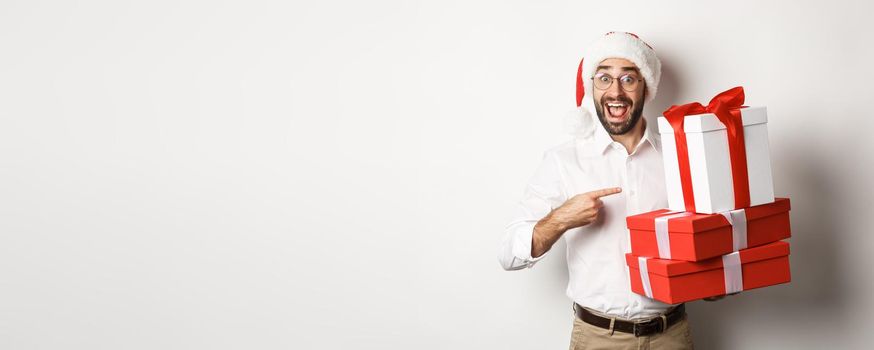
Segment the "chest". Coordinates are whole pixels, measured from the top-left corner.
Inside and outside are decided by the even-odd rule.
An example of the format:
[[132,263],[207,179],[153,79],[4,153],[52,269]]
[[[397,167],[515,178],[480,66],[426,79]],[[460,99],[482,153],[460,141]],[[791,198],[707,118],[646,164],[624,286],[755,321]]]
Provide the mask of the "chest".
[[607,152],[603,154],[578,156],[575,164],[565,167],[563,176],[564,188],[566,198],[570,198],[577,194],[610,187],[622,187],[622,193],[602,198],[605,206],[615,207],[632,215],[638,213],[666,207],[667,203],[663,162],[659,153],[652,151],[629,155],[622,152]]

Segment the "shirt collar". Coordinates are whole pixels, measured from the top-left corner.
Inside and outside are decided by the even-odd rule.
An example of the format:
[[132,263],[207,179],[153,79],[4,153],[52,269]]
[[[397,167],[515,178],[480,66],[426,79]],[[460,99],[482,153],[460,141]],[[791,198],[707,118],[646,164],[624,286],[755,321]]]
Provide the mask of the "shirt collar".
[[[599,122],[595,126],[591,143],[586,148],[590,151],[590,155],[603,155],[615,142],[609,134]],[[633,153],[637,153],[642,146],[648,143],[656,150],[660,152],[661,150],[659,135],[653,131],[649,124],[644,118],[641,122],[645,123],[644,128],[644,134],[635,149]]]
[[661,152],[661,141],[660,136],[655,128],[657,128],[658,123],[651,123],[654,125],[650,126],[648,122],[645,126],[644,136],[641,142],[644,140],[650,144],[656,151]]

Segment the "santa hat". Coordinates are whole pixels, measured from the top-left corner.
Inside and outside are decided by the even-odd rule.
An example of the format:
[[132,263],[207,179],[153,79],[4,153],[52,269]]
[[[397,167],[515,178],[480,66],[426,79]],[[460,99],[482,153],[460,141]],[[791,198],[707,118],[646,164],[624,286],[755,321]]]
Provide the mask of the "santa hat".
[[604,60],[610,58],[620,58],[628,60],[636,65],[646,83],[646,93],[645,102],[649,102],[655,97],[661,74],[661,64],[653,49],[635,34],[622,32],[609,32],[589,46],[587,54],[579,64],[576,81],[576,98],[577,108],[569,118],[569,122],[572,134],[578,137],[587,138],[591,136],[595,126],[599,124],[594,115],[594,104],[591,80],[598,65]]

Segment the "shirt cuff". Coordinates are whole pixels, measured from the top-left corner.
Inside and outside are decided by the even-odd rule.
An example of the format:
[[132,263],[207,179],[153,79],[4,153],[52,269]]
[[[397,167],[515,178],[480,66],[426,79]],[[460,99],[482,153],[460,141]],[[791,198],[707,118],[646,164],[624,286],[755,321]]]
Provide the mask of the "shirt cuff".
[[516,250],[514,252],[514,265],[524,265],[529,268],[542,259],[547,255],[548,250],[538,257],[532,257],[531,253],[533,232],[535,223],[532,223],[519,228],[521,232],[516,235],[516,239],[518,240],[514,246]]

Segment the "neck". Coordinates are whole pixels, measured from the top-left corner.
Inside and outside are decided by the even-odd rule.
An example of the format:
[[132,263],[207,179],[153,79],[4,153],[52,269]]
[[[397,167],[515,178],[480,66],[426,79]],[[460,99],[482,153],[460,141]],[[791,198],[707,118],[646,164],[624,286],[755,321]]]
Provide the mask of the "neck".
[[646,121],[642,116],[632,129],[628,132],[622,135],[610,135],[613,140],[623,145],[626,149],[629,155],[633,152],[636,146],[642,138],[644,134],[646,126]]

